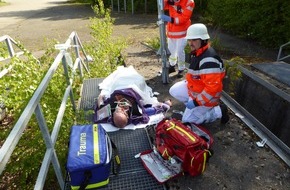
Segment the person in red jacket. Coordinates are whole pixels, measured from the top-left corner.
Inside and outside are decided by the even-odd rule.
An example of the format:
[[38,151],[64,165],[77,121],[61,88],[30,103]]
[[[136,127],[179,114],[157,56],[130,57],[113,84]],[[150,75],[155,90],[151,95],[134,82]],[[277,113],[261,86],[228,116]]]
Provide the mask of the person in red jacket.
[[191,49],[191,58],[189,67],[186,75],[186,79],[176,83],[170,88],[169,93],[178,100],[184,103],[186,107],[182,119],[183,122],[192,122],[198,124],[212,122],[220,118],[223,124],[227,123],[229,119],[227,112],[227,108],[224,104],[220,104],[220,99],[223,87],[223,83],[222,82],[225,75],[224,63],[216,52],[210,45],[209,41],[210,37],[208,33],[207,28],[204,24],[198,23],[190,26],[187,30],[186,38]]
[[182,78],[182,74],[185,68],[185,54],[184,49],[186,45],[186,41],[185,37],[187,28],[191,25],[191,18],[192,14],[195,4],[193,0],[164,0],[164,10],[168,10],[169,16],[165,15],[161,15],[161,20],[168,22],[166,28],[167,26],[167,31],[166,35],[167,35],[168,48],[170,52],[169,62],[170,66],[169,69],[169,73],[175,72],[175,66],[178,62],[178,77]]

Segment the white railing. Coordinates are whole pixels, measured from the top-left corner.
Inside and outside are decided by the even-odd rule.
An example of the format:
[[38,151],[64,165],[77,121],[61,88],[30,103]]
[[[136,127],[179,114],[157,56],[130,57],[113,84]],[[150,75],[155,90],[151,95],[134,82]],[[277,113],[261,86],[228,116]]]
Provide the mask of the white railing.
[[19,47],[18,43],[9,36],[7,35],[5,35],[0,37],[0,42],[1,42],[5,41],[8,49],[9,56],[7,57],[1,57],[0,60],[1,61],[8,59],[15,56],[19,56],[25,53],[21,50],[17,52],[14,51],[16,51],[13,46],[14,44],[17,47]]
[[[21,48],[19,44],[9,36],[7,35],[5,35],[0,37],[0,43],[5,42],[7,49],[7,57],[0,57],[0,61],[5,61],[11,59],[13,57],[18,57],[24,54],[24,52]],[[0,78],[1,78],[7,74],[13,67],[12,65],[7,65],[7,67],[0,71]],[[39,61],[32,55],[34,59],[36,59],[39,64]],[[4,56],[5,53],[6,52],[2,52]],[[16,49],[14,47],[15,45]]]
[[[0,150],[0,175],[4,170],[25,129],[34,112],[35,115],[46,146],[46,150],[34,189],[38,190],[43,189],[50,164],[52,163],[59,185],[64,190],[64,180],[59,162],[55,150],[55,145],[65,111],[67,102],[69,97],[75,111],[76,107],[73,95],[73,91],[72,87],[74,75],[79,68],[81,80],[83,78],[82,71],[83,67],[89,73],[88,66],[89,59],[85,52],[76,32],[72,32],[67,41],[63,44],[57,44],[55,47],[60,50],[54,61],[40,84],[35,91],[32,97],[13,128]],[[62,101],[58,110],[58,114],[55,121],[52,132],[50,134],[45,120],[40,102],[41,99],[60,63],[62,63],[64,69],[64,73],[66,77],[66,89],[63,95]],[[72,52],[68,51],[69,48],[74,48],[75,59],[72,63]],[[68,71],[69,67],[72,71],[72,76],[69,76]],[[82,56],[79,55],[81,51]]]
[[290,45],[290,41],[280,46],[277,58],[277,61],[281,61],[286,59],[290,57],[290,55],[285,55],[287,56],[282,57],[283,48],[286,46]]

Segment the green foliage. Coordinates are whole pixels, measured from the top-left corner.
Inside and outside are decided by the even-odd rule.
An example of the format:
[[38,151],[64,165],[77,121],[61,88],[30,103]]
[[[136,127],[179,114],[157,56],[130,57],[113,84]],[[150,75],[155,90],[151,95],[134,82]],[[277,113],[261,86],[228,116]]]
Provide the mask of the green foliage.
[[1,0],[0,1],[0,6],[3,6],[7,4],[8,3],[6,3]]
[[237,91],[235,90],[236,86],[236,82],[237,84],[241,79],[242,81],[242,73],[240,69],[239,70],[239,65],[243,65],[247,62],[245,60],[239,57],[233,57],[232,59],[224,61],[225,65],[227,80],[230,80],[229,85],[229,91],[228,93],[232,96],[234,96]]
[[147,45],[151,47],[157,51],[160,47],[160,37],[155,37],[157,38],[152,38],[147,40],[146,43]]
[[[44,56],[39,60],[43,60],[40,65],[29,52],[25,52],[26,59],[12,58],[10,65],[13,65],[13,69],[6,75],[0,79],[0,88],[5,89],[4,93],[0,95],[0,100],[4,102],[7,108],[9,118],[13,118],[11,123],[8,125],[4,125],[2,121],[0,137],[2,143],[4,139],[6,139],[12,128],[24,109],[43,77],[46,73],[52,62],[53,58],[47,55],[53,54],[52,49],[48,49]],[[39,170],[46,148],[37,122],[33,114],[32,118],[29,122],[17,146],[12,155],[9,163],[6,168],[1,180],[0,187],[2,189],[32,189],[36,180]],[[45,118],[50,132],[51,132],[55,121],[60,103],[64,92],[66,80],[63,74],[64,73],[62,65],[56,72],[48,86],[48,89],[43,96],[40,103],[42,108],[43,114]],[[67,144],[67,141],[70,127],[73,123],[74,113],[70,105],[68,105],[66,113],[63,120],[63,124],[60,133],[61,138],[58,140],[58,144]],[[64,150],[63,146],[56,146],[59,156],[64,162]],[[24,51],[26,50],[22,47],[20,47]],[[7,180],[11,178],[14,180]]]
[[[10,65],[14,65],[12,69],[5,77],[0,78],[0,88],[6,90],[5,93],[0,95],[0,100],[4,102],[9,111],[9,114],[13,114],[16,118],[19,116],[23,108],[26,104],[28,98],[32,95],[38,84],[42,76],[43,72],[41,69],[41,67],[34,58],[30,57],[28,61],[24,61],[14,56],[11,61]],[[27,80],[28,77],[31,80]]]
[[193,14],[202,14],[202,16],[207,9],[209,0],[196,0],[194,1],[195,3],[195,7],[193,11]]
[[[5,42],[0,42],[0,59],[4,59],[8,57],[9,57],[8,47],[7,46]],[[1,67],[3,65],[1,64],[0,64]]]
[[98,5],[94,5],[93,9],[97,17],[90,18],[91,25],[90,23],[91,33],[93,39],[90,43],[85,45],[86,52],[94,58],[94,63],[90,65],[90,70],[93,77],[104,77],[106,76],[116,69],[117,66],[124,64],[124,59],[122,55],[122,50],[127,46],[126,41],[122,38],[112,38],[113,27],[114,19],[110,18],[110,13],[111,13],[109,9],[105,9],[102,1],[99,1]]
[[283,0],[274,1],[266,0],[259,0],[255,1],[249,0],[213,0],[208,2],[208,11],[206,15],[213,24],[217,25],[224,29],[229,31],[236,35],[240,36],[245,38],[252,39],[268,47],[277,48],[281,45],[289,41],[290,37],[290,4]]
[[[7,108],[8,115],[4,122],[0,125],[0,143],[2,144],[9,134],[12,128],[26,106],[31,97],[52,64],[58,52],[54,49],[54,45],[58,42],[52,41],[44,55],[39,59],[41,64],[36,61],[34,57],[21,46],[20,47],[25,53],[26,59],[13,58],[9,64],[13,65],[13,69],[6,75],[0,79],[0,88],[4,89],[0,95],[0,101],[4,102]],[[33,189],[46,148],[36,119],[34,113],[13,153],[4,173],[1,176],[0,189]],[[94,8],[97,17],[91,18],[91,34],[94,40],[84,45],[86,53],[94,58],[94,62],[90,64],[90,74],[84,72],[85,78],[100,77],[104,77],[111,73],[117,66],[124,63],[122,52],[126,46],[125,39],[112,38],[113,24],[114,20],[110,17],[110,13],[109,9],[105,9],[101,0]],[[67,82],[64,73],[64,68],[60,65],[56,71],[43,96],[40,101],[41,106],[49,131],[52,131]],[[56,142],[55,149],[63,171],[66,161],[70,126],[71,127],[75,122],[84,124],[88,122],[85,118],[84,114],[92,114],[81,111],[74,112],[70,101],[68,101],[59,133],[59,137]],[[55,177],[54,171],[51,166],[47,179],[47,186],[52,189],[58,189],[59,187]],[[75,100],[79,99],[81,80],[75,76],[73,90]],[[7,49],[5,46],[0,46],[0,55],[4,55]],[[69,72],[70,76],[74,73]]]

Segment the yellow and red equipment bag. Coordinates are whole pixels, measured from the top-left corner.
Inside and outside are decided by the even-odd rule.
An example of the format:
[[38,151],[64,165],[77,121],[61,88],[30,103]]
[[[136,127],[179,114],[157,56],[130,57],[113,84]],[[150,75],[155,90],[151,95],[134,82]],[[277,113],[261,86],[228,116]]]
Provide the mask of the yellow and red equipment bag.
[[183,123],[179,120],[174,118],[172,119],[165,119],[158,123],[155,130],[156,132],[156,146],[157,150],[165,160],[169,160],[173,157],[179,158],[182,162],[182,170],[192,176],[196,176],[201,174],[205,171],[207,162],[209,158],[212,154],[211,148],[213,143],[213,138],[210,132],[206,129],[199,125],[196,125],[192,123]]

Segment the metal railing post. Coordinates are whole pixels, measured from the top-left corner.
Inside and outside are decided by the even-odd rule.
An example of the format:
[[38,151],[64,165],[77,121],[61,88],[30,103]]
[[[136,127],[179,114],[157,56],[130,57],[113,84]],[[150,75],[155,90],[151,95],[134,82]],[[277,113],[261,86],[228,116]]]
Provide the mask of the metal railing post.
[[[63,69],[64,67],[64,72],[66,79],[67,84],[68,86],[72,84],[70,83],[73,81],[71,81],[69,76],[67,63],[65,55],[62,59]],[[70,96],[71,102],[73,106],[73,110],[76,111],[76,105],[74,99],[73,93],[71,89],[70,91]]]
[[[74,46],[77,58],[81,57],[80,56],[79,50],[78,41],[75,35],[73,38],[73,39],[75,46],[75,48]],[[83,74],[81,62],[78,64],[79,67],[81,80],[83,80]]]
[[164,1],[162,0],[157,0],[158,12],[158,20],[157,24],[159,25],[160,39],[160,49],[159,49],[157,54],[161,55],[162,63],[162,81],[164,84],[168,84],[169,82],[169,74],[168,69],[169,65],[168,64],[168,57],[170,54],[170,53],[167,46],[166,32],[165,25],[164,21],[161,20],[161,15],[164,14]]
[[36,190],[43,189],[45,183],[46,175],[47,175],[50,163],[52,163],[56,175],[59,183],[60,187],[64,187],[64,177],[63,179],[61,168],[56,155],[54,148],[55,143],[53,143],[52,139],[51,139],[49,131],[40,104],[38,103],[35,110],[36,117],[45,143],[47,148],[41,167],[37,180],[36,184],[34,188]]
[[113,0],[111,0],[111,5],[112,13],[114,10],[114,4]]
[[[65,44],[57,44],[56,46],[60,51],[51,65],[44,77],[28,102],[27,106],[24,109],[10,133],[0,148],[0,174],[3,172],[26,127],[34,112],[35,113],[38,125],[42,134],[45,143],[46,149],[34,189],[43,189],[50,164],[51,163],[53,165],[54,171],[61,189],[64,189],[64,179],[62,175],[62,171],[55,150],[55,145],[62,122],[63,117],[67,106],[66,107],[69,96],[75,112],[76,110],[76,105],[74,100],[72,87],[73,81],[77,68],[82,69],[82,64],[89,73],[88,68],[82,58],[79,51],[81,50],[86,60],[85,62],[88,62],[88,57],[86,54],[76,33],[72,32]],[[41,108],[40,101],[60,64],[62,62],[66,79],[66,88],[54,124],[51,135],[50,135],[46,121]],[[13,55],[13,50],[10,39],[5,36],[0,38],[1,40],[5,39],[8,47],[10,47],[10,55]],[[66,50],[70,47],[75,47],[76,60],[73,63],[71,54]],[[69,72],[68,64],[70,64],[71,72]]]
[[287,55],[283,57],[281,57],[283,49],[285,46],[290,45],[290,41],[280,46],[277,58],[277,61],[280,61],[286,59],[290,57],[290,55]]
[[7,45],[8,49],[8,50],[10,57],[13,57],[15,54],[12,44],[10,38],[7,38],[5,41]]

